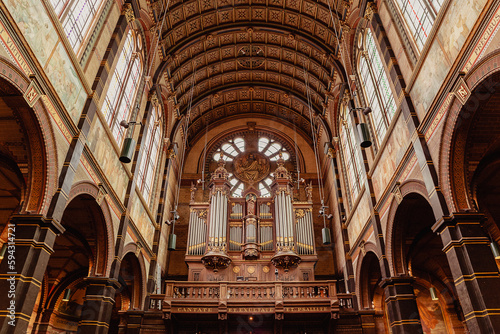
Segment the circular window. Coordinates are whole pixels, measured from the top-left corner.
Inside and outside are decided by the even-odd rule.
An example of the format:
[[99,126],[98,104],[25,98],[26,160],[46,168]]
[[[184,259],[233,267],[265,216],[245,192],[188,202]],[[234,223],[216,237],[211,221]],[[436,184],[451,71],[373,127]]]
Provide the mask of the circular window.
[[[272,179],[270,174],[271,170],[271,164],[279,159],[280,154],[283,160],[288,161],[291,157],[290,153],[277,141],[261,135],[253,145],[247,145],[244,138],[239,137],[223,142],[213,155],[213,160],[217,161],[221,158],[228,163],[229,179],[231,186],[231,196],[236,197],[241,197],[246,186],[253,186],[260,191],[261,197],[267,197],[271,195],[271,189]],[[252,146],[255,149],[247,149]]]

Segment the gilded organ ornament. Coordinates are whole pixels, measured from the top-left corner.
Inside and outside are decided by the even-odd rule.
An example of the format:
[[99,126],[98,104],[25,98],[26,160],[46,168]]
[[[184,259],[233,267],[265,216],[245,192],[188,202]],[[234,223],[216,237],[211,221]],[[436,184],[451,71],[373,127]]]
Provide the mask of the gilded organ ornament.
[[256,152],[248,152],[250,153],[245,153],[237,157],[234,162],[234,173],[235,177],[244,182],[251,184],[253,184],[262,180],[269,174],[270,164],[268,158],[264,155],[260,153]]

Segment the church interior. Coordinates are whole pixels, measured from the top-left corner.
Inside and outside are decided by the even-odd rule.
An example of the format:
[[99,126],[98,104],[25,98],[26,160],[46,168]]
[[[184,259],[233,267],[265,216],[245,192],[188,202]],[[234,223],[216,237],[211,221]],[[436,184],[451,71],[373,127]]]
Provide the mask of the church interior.
[[257,334],[497,333],[500,326],[500,0],[0,0],[0,333]]

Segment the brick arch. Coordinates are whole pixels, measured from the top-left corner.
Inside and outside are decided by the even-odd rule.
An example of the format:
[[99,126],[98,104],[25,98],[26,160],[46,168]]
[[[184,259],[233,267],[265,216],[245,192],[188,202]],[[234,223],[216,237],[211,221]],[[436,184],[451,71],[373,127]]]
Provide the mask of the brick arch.
[[124,246],[122,255],[120,258],[120,263],[124,259],[126,255],[130,253],[134,254],[134,258],[139,262],[140,280],[139,282],[140,286],[141,295],[140,297],[141,303],[140,307],[142,308],[144,303],[145,297],[147,293],[147,283],[146,270],[144,256],[140,250],[139,246],[135,243],[129,243]]
[[[398,243],[401,240],[395,240],[396,236],[394,235],[395,221],[395,216],[399,206],[398,201],[393,197],[390,207],[386,228],[385,238],[386,242],[386,254],[389,265],[391,271],[391,275],[395,276],[401,273],[406,273],[406,269],[402,266],[398,266],[398,262],[396,258],[397,254],[395,247],[399,247]],[[417,180],[409,180],[404,182],[399,186],[401,194],[403,198],[410,193],[416,193],[422,196],[423,198],[428,199],[428,195],[424,182]]]
[[24,126],[29,142],[31,153],[31,162],[30,175],[27,186],[27,197],[21,209],[21,213],[28,211],[32,213],[46,214],[49,208],[51,196],[57,189],[57,167],[58,165],[56,144],[52,122],[48,111],[41,98],[38,98],[31,108],[22,97],[30,88],[30,82],[35,82],[29,80],[22,71],[15,66],[10,60],[0,56],[0,80],[4,80],[9,87],[16,91],[13,95],[19,97],[20,102],[18,105],[20,120]]
[[[357,263],[356,270],[356,281],[355,283],[358,300],[358,303],[362,308],[366,302],[363,301],[368,300],[368,292],[365,288],[363,283],[368,279],[369,271],[366,267],[368,266],[367,262],[370,256],[370,255],[374,255],[378,260],[380,269],[380,263],[382,256],[373,242],[366,242],[364,245],[365,252],[360,253]],[[373,260],[373,258],[370,259]]]
[[464,78],[464,80],[472,93],[463,106],[456,97],[453,101],[447,113],[444,123],[441,138],[441,143],[439,159],[439,171],[440,183],[449,209],[453,212],[476,209],[473,203],[470,188],[465,176],[465,167],[463,158],[466,152],[467,131],[464,129],[469,127],[471,115],[477,110],[484,96],[478,96],[474,95],[475,90],[481,86],[491,84],[498,85],[494,78],[500,71],[500,48],[486,56],[470,70]]
[[114,255],[114,235],[113,222],[109,205],[106,198],[99,192],[99,187],[93,183],[88,181],[82,181],[74,184],[70,191],[66,206],[74,199],[78,196],[83,195],[88,195],[94,198],[100,208],[103,220],[104,229],[106,232],[105,241],[106,239],[106,251],[105,270],[101,273],[106,276],[109,276]]

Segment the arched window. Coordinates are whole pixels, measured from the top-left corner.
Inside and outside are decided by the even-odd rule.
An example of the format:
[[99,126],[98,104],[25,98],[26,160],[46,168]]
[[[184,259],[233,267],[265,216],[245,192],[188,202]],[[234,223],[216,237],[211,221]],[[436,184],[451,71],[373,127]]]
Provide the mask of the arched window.
[[100,6],[103,0],[50,0],[51,3],[62,25],[68,39],[75,53],[77,53],[88,32],[92,25],[92,22],[97,15]]
[[144,143],[142,147],[143,151],[139,167],[137,185],[146,201],[150,200],[155,171],[158,160],[160,147],[161,129],[159,118],[157,113],[157,109],[153,106],[151,113],[150,119],[144,134]]
[[125,130],[119,125],[120,121],[125,120],[129,120],[138,86],[141,69],[141,63],[139,57],[134,54],[135,46],[135,39],[131,31],[129,31],[119,57],[110,83],[107,92],[102,110],[106,120],[118,144],[122,141]]
[[396,106],[395,101],[383,63],[375,43],[375,40],[370,29],[365,29],[367,30],[364,41],[364,51],[359,61],[359,73],[364,90],[364,94],[367,105],[371,107],[372,111],[371,116],[373,127],[379,141],[382,141],[396,110]]
[[438,13],[444,0],[396,0],[399,9],[419,51],[421,51],[428,37]]
[[[290,155],[280,142],[263,136],[260,136],[257,141],[257,151],[265,156],[269,161],[273,162],[278,160],[281,152],[282,159],[286,161],[290,160]],[[234,138],[234,139],[223,142],[219,149],[213,154],[213,160],[218,161],[220,158],[222,152],[223,161],[232,162],[236,158],[246,152],[246,144],[245,139],[238,137]],[[231,185],[231,196],[236,197],[241,197],[243,192],[245,189],[245,183],[230,173],[229,176],[229,181]],[[272,179],[269,174],[257,183],[256,187],[260,192],[260,197],[271,197],[271,189]]]
[[362,168],[359,154],[354,135],[354,130],[352,122],[347,112],[347,108],[343,105],[341,105],[341,121],[340,136],[343,162],[344,166],[345,174],[347,177],[348,190],[350,194],[351,200],[355,200],[360,191],[362,184]]

